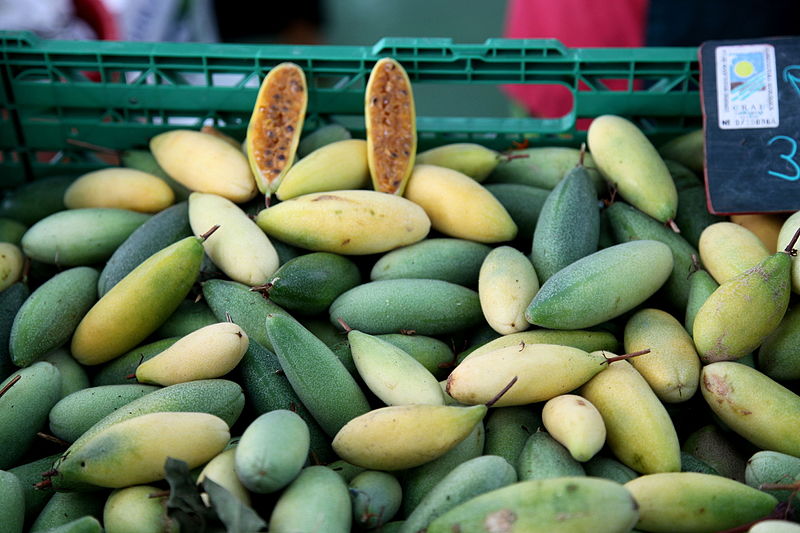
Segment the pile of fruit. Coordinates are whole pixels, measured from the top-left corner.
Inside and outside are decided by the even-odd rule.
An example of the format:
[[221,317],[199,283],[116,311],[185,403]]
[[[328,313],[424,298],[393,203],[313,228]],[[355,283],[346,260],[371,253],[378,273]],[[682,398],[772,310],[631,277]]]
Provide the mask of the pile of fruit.
[[800,264],[795,260],[800,214],[718,217],[707,212],[702,182],[703,132],[688,133],[657,149],[632,122],[611,114],[594,119],[584,148],[520,147],[503,154],[470,142],[417,151],[413,90],[400,63],[386,58],[374,66],[365,93],[366,139],[356,139],[335,123],[303,135],[308,91],[302,69],[288,62],[272,69],[258,92],[246,139],[234,139],[214,129],[169,131],[152,138],[149,149],[123,152],[122,165],[78,176],[35,180],[5,194],[0,209],[0,530],[78,532],[428,532],[797,532],[800,507],[800,309],[791,295],[800,293]]

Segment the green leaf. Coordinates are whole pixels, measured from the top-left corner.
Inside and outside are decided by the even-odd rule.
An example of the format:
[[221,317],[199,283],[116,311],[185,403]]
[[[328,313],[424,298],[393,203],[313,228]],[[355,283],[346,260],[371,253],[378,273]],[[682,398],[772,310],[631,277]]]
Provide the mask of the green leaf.
[[193,480],[186,462],[169,457],[166,461],[165,466],[166,479],[170,487],[170,495],[167,501],[167,515],[179,523],[181,531],[190,531],[198,533],[209,533],[209,521],[213,521],[214,517],[213,511],[206,507],[203,502],[198,489]]
[[207,477],[202,483],[205,490],[217,515],[225,526],[228,533],[252,533],[266,529],[267,523],[251,508],[243,503],[227,489]]

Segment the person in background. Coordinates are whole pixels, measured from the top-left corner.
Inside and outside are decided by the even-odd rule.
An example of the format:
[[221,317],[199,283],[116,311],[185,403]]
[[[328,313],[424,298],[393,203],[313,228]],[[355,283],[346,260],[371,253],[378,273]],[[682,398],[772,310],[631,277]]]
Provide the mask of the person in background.
[[[708,40],[787,36],[800,34],[800,0],[620,0],[508,0],[504,36],[517,39],[554,38],[569,48],[603,47],[686,46],[695,47]],[[534,116],[552,118],[564,116],[572,109],[572,94],[565,86],[505,85],[505,92],[528,113]],[[608,83],[609,89],[626,89],[626,81],[613,80]]]

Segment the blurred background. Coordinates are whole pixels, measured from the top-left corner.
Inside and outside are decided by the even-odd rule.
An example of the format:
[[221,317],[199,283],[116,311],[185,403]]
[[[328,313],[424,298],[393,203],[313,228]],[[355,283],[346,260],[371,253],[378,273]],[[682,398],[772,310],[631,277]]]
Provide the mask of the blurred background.
[[[481,43],[490,38],[556,38],[569,47],[697,46],[705,40],[799,35],[800,1],[790,0],[581,0],[293,0],[289,2],[254,2],[242,0],[0,0],[0,29],[30,30],[47,39],[99,39],[134,41],[174,41],[346,45],[371,46],[384,37],[446,37],[460,44]],[[564,87],[524,85],[505,87],[478,84],[421,85],[414,89],[417,112],[429,116],[503,116],[522,113],[545,117],[561,117],[571,109],[571,96]]]

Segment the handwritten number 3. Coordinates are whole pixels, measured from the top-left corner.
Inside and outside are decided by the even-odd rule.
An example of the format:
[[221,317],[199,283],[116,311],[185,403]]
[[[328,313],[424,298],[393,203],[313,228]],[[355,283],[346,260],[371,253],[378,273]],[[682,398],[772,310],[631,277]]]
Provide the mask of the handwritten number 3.
[[791,146],[791,152],[788,154],[780,154],[780,158],[784,160],[795,170],[795,174],[792,176],[774,171],[768,170],[768,174],[783,179],[790,181],[795,181],[800,179],[800,165],[793,159],[797,153],[797,142],[795,139],[782,135],[771,138],[767,144],[771,145],[778,140],[783,140],[788,142]]

